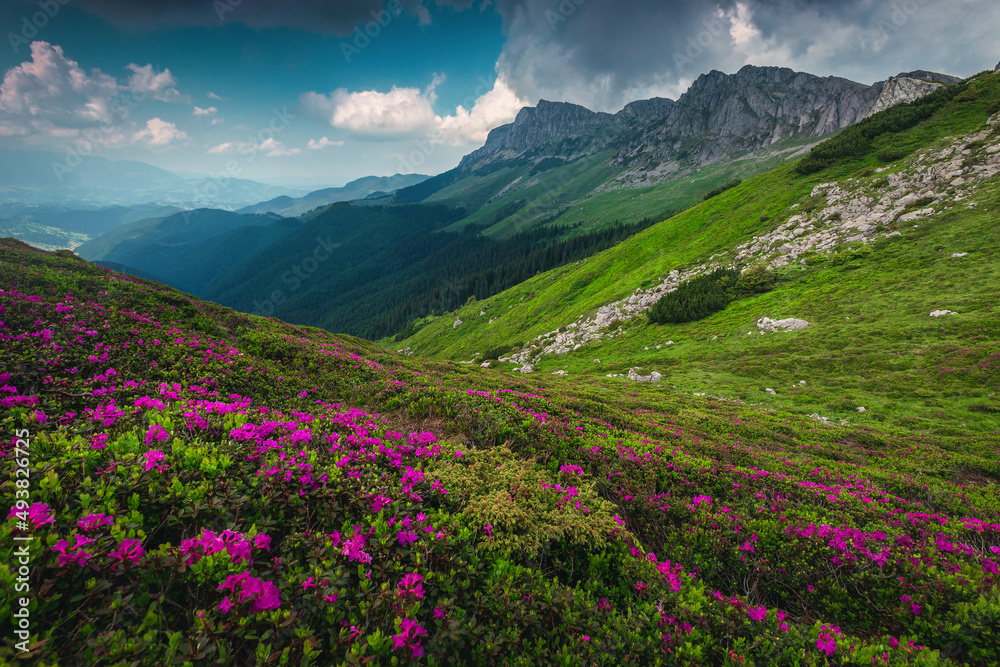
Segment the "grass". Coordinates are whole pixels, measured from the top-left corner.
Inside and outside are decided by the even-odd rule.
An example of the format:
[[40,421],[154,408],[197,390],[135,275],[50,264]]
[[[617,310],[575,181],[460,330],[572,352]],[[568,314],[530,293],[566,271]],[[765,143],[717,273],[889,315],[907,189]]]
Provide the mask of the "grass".
[[[787,267],[773,292],[737,301],[725,310],[696,323],[655,327],[642,320],[625,323],[626,334],[562,357],[542,359],[537,372],[568,371],[576,381],[612,382],[603,377],[640,365],[665,373],[665,391],[698,392],[860,423],[883,422],[935,432],[989,431],[997,429],[997,359],[1000,324],[993,296],[1000,277],[1000,264],[996,255],[1000,193],[995,180],[983,185],[975,196],[946,213],[937,213],[917,229],[901,225],[902,237],[878,246],[868,257],[839,265],[822,256],[808,266]],[[724,259],[736,245],[778,226],[794,214],[817,204],[809,195],[817,183],[850,179],[871,185],[908,166],[903,160],[882,174],[876,152],[886,145],[906,146],[911,152],[940,146],[982,125],[1000,88],[995,74],[972,84],[986,91],[977,101],[953,103],[930,120],[902,134],[879,138],[869,156],[802,178],[790,164],[750,180],[676,216],[593,258],[537,276],[513,289],[455,313],[465,324],[453,330],[454,317],[442,317],[395,347],[409,346],[416,355],[466,361],[485,348],[531,339],[596,312],[599,306],[628,296],[636,287],[651,285],[672,270],[697,265],[718,254]],[[763,316],[804,318],[813,325],[801,332],[758,336],[754,321]],[[932,319],[927,314],[941,308],[960,312],[958,317]],[[965,258],[951,259],[953,252],[969,252]],[[655,350],[670,339],[677,345]],[[778,396],[763,392],[771,386]]]

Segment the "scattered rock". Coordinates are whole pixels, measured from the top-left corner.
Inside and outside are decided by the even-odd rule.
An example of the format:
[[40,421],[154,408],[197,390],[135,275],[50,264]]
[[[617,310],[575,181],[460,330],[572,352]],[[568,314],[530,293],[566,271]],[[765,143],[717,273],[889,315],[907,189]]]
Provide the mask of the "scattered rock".
[[807,381],[803,380],[799,382],[800,387],[801,386],[805,386]]
[[526,363],[519,367],[515,367],[512,371],[517,372],[524,374],[529,374],[534,372],[534,368],[532,364],[528,364]]
[[857,413],[862,413],[866,412],[866,408],[862,406],[857,407]]
[[644,383],[656,383],[660,382],[662,378],[662,374],[654,371],[649,375],[645,376],[637,374],[638,368],[633,368],[629,370],[627,377],[630,381]]
[[670,340],[663,345],[667,346],[671,346],[675,344],[674,341]]
[[453,325],[453,329],[456,329],[464,323],[461,319],[457,319],[454,323]]
[[958,313],[948,310],[935,310],[930,313],[930,317],[938,317],[950,315],[958,315]]
[[775,395],[778,393],[772,388],[767,388],[766,387],[765,392],[771,395]]
[[479,316],[480,317],[485,316],[486,314],[486,312],[484,311],[480,311]]
[[562,376],[568,375],[568,373],[564,370],[559,370],[552,372],[553,375],[557,375]]
[[959,258],[967,256],[969,254],[966,252],[962,252],[958,253],[954,253],[950,256],[953,258]]
[[481,368],[488,368],[491,366],[491,362],[488,361],[481,364]]
[[770,332],[775,332],[779,330],[792,331],[806,328],[810,323],[804,320],[793,318],[788,318],[780,320],[774,320],[767,317],[763,317],[757,321],[757,326],[761,329],[761,333]]

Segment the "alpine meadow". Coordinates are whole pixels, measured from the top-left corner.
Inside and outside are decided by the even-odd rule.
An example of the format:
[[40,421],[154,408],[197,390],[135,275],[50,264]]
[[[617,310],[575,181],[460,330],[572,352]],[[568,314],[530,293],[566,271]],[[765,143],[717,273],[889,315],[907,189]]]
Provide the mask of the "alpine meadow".
[[0,51],[0,499],[0,666],[143,667],[221,665],[789,666],[876,665],[1000,667],[1000,64],[995,63],[1000,7],[990,0],[904,2],[725,0],[470,0],[258,3],[150,0],[14,1],[0,10],[10,51]]

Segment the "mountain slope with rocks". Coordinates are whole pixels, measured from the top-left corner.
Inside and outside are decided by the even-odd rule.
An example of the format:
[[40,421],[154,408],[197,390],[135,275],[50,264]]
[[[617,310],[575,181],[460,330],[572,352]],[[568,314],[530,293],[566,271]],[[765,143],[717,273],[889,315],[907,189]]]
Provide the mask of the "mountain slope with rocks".
[[649,200],[650,207],[686,206],[696,202],[703,193],[734,177],[754,176],[804,151],[818,139],[848,127],[878,111],[923,96],[957,79],[946,75],[920,71],[905,73],[870,86],[835,77],[820,77],[783,68],[746,66],[731,76],[715,70],[698,78],[677,101],[660,98],[633,102],[616,114],[593,112],[575,104],[542,101],[535,107],[522,109],[513,123],[492,130],[484,146],[465,157],[456,169],[397,195],[397,202],[434,201],[468,208],[472,214],[456,226],[483,225],[488,233],[503,234],[537,224],[566,224],[611,214],[622,207],[601,207],[613,192],[675,184],[668,194]]
[[[649,376],[652,370],[677,389],[772,402],[845,418],[865,406],[864,419],[908,419],[918,413],[928,417],[957,383],[968,391],[951,403],[965,428],[996,426],[1000,403],[981,384],[1000,371],[1000,322],[992,309],[991,285],[1000,280],[1000,266],[994,250],[998,232],[994,207],[1000,205],[1000,76],[992,73],[940,92],[940,109],[924,122],[876,136],[870,149],[814,174],[802,175],[791,164],[737,186],[585,262],[543,274],[514,289],[435,321],[397,347],[411,352],[479,363],[487,350],[499,350],[500,365],[535,372]],[[721,312],[688,324],[654,325],[645,317],[650,308],[688,279],[733,266],[771,271],[778,283],[772,292],[739,298]],[[808,322],[787,332],[756,326],[763,317]],[[874,115],[858,131],[881,126],[909,112],[904,108]],[[799,385],[800,374],[824,378],[823,388]],[[923,372],[943,381],[941,386],[922,388]],[[871,372],[875,379],[861,386],[850,378]],[[954,355],[971,349],[970,364],[958,364]],[[798,386],[790,396],[773,388],[779,384]],[[838,353],[849,343],[858,352],[849,359]],[[936,311],[951,311],[958,316],[930,317]],[[761,355],[774,358],[766,365],[757,361]],[[759,383],[771,371],[779,378]]]

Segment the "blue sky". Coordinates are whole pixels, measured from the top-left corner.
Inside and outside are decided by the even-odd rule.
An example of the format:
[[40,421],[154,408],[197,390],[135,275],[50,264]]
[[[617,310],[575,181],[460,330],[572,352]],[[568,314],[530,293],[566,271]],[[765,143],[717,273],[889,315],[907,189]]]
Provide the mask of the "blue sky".
[[658,95],[677,98],[698,75],[714,68],[731,72],[746,64],[786,66],[820,75],[837,75],[868,83],[918,67],[965,76],[994,65],[999,56],[1000,8],[991,0],[909,0],[881,3],[870,0],[720,0],[717,4],[682,0],[615,2],[596,0],[292,0],[144,0],[10,0],[0,5],[0,24],[6,37],[0,45],[0,148],[83,149],[110,159],[132,159],[187,173],[220,173],[302,187],[341,184],[356,177],[404,172],[439,173],[482,144],[489,129],[512,120],[520,108],[543,99],[569,101],[612,112],[631,100]]

